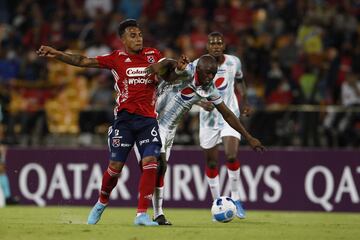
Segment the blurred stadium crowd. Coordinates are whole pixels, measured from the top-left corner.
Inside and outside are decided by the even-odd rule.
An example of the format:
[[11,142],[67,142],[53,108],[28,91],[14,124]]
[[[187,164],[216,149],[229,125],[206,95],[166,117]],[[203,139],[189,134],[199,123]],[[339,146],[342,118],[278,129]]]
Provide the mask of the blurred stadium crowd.
[[[312,0],[305,1],[287,0],[183,0],[1,0],[0,5],[0,72],[1,140],[7,144],[34,145],[76,144],[89,145],[103,142],[103,137],[111,120],[114,97],[113,80],[110,72],[95,69],[85,70],[36,56],[35,50],[41,45],[49,45],[59,49],[82,53],[88,56],[102,55],[123,47],[116,34],[119,22],[126,18],[139,19],[144,36],[144,45],[159,48],[166,57],[177,58],[182,52],[193,59],[206,52],[207,34],[212,31],[219,31],[224,34],[227,45],[227,53],[240,57],[248,87],[248,99],[254,110],[252,117],[243,119],[250,131],[268,146],[301,146],[354,147],[360,145],[360,84],[359,80],[360,64],[360,1]],[[176,144],[196,144],[198,123],[196,108],[184,120],[179,128]]]

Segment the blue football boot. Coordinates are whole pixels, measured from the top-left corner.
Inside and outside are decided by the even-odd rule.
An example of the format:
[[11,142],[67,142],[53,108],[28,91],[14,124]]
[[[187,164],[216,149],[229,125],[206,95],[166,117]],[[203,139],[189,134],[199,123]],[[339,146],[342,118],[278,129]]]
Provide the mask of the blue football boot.
[[245,219],[245,212],[244,208],[243,208],[240,200],[236,200],[238,201],[234,201],[234,202],[236,206],[237,211],[236,212],[236,216],[241,219]]
[[88,217],[88,219],[87,223],[92,225],[97,223],[100,220],[101,216],[105,209],[107,205],[102,204],[99,202],[98,201],[92,209]]
[[144,226],[156,226],[160,225],[158,223],[151,220],[148,214],[145,213],[141,213],[141,214],[135,217],[134,223],[135,225]]

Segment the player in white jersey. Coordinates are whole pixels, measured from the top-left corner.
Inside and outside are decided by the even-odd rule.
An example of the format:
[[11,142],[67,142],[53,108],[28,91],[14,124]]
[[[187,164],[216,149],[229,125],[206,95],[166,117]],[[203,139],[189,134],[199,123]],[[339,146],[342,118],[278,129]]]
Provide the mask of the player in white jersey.
[[[239,132],[232,128],[223,118],[219,112],[211,106],[212,103],[202,102],[198,105],[202,106],[200,113],[200,124],[199,135],[200,145],[203,149],[206,160],[206,175],[213,199],[220,197],[220,188],[218,172],[218,157],[219,159],[218,145],[223,141],[226,159],[226,163],[231,191],[231,197],[235,202],[237,206],[237,217],[241,218],[245,218],[245,213],[240,198],[239,186],[240,182],[240,163],[237,158],[240,136]],[[222,34],[218,32],[213,32],[208,35],[207,52],[217,60],[218,70],[213,82],[223,99],[225,104],[239,117],[240,115],[238,100],[235,94],[235,87],[242,87],[242,94],[243,108],[242,114],[247,115],[251,111],[247,104],[246,93],[246,86],[241,68],[241,62],[236,56],[224,54],[225,47],[224,38]],[[193,62],[196,66],[197,60]]]
[[[243,126],[236,115],[226,106],[214,84],[213,79],[217,71],[217,64],[215,58],[210,55],[204,55],[198,60],[196,68],[192,62],[187,65],[185,70],[181,73],[175,69],[179,76],[178,84],[166,86],[164,82],[160,87],[160,95],[157,101],[157,109],[158,114],[159,130],[162,143],[159,166],[161,166],[153,200],[154,212],[154,218],[164,215],[162,207],[163,197],[163,184],[166,167],[166,163],[169,158],[171,149],[175,135],[176,129],[180,120],[191,108],[195,104],[204,99],[212,103],[223,117],[227,123],[243,135],[253,149],[257,151],[265,150],[260,141],[249,134]],[[161,62],[156,64],[161,66]]]

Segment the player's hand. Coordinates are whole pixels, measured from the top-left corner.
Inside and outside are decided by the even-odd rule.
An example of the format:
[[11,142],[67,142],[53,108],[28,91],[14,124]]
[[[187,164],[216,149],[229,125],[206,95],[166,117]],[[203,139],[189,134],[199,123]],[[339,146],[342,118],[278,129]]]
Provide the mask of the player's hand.
[[262,152],[266,150],[265,148],[257,138],[251,137],[249,140],[248,138],[248,142],[252,149],[257,152]]
[[210,102],[206,101],[200,101],[198,105],[204,109],[205,110],[209,112],[213,110],[215,107],[213,106],[215,105]]
[[253,111],[253,110],[249,104],[248,103],[244,103],[240,110],[241,116],[243,116],[247,117],[251,115]]
[[48,57],[53,58],[57,56],[58,51],[55,49],[51,47],[42,45],[36,52],[38,55],[39,56],[44,57]]
[[190,61],[188,57],[187,56],[183,54],[178,60],[177,62],[177,66],[176,68],[180,71],[184,71],[187,65]]
[[159,63],[154,63],[145,68],[145,77],[148,78],[152,75],[157,74],[159,73],[162,67],[163,66]]

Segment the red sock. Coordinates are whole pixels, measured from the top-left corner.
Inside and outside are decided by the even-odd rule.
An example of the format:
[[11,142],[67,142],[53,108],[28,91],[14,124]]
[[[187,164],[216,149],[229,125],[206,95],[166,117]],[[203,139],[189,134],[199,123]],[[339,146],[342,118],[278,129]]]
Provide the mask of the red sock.
[[143,166],[143,170],[140,181],[139,188],[139,192],[140,194],[138,202],[138,207],[137,211],[138,213],[145,212],[147,211],[149,204],[153,194],[156,182],[157,172],[157,162],[148,162],[150,163],[145,163]]
[[118,177],[120,176],[120,172],[122,171],[114,169],[109,166],[107,170],[105,171],[103,175],[102,182],[101,190],[99,196],[99,201],[104,204],[108,204],[110,195],[111,192],[116,185],[118,181]]
[[234,171],[238,170],[240,167],[240,161],[238,160],[233,161],[235,162],[227,162],[226,165],[229,170]]
[[213,169],[206,166],[205,173],[206,171],[206,176],[210,178],[216,178],[214,177],[218,176],[218,169],[216,168]]

